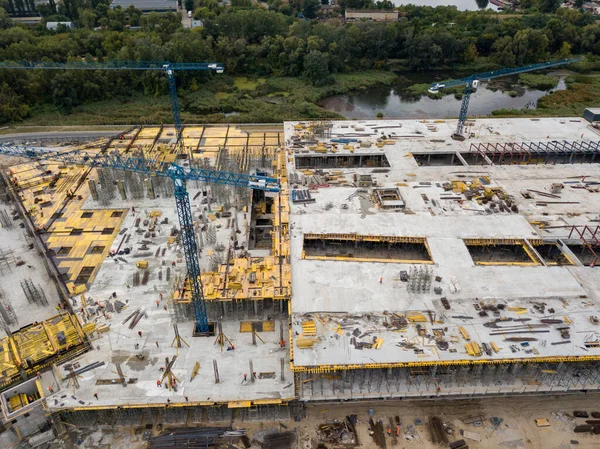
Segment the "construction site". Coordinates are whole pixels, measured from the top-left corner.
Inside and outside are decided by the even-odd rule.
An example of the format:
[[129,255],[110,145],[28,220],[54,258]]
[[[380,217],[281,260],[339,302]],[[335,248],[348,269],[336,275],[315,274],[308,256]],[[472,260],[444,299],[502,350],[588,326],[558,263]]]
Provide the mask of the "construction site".
[[[29,149],[5,146],[0,194],[0,294],[2,447],[15,447],[29,435],[54,437],[73,427],[140,428],[150,447],[209,447],[253,444],[243,431],[228,427],[235,421],[251,427],[253,422],[300,422],[311,408],[334,403],[387,400],[481,400],[522,395],[591,394],[600,389],[600,260],[600,132],[582,117],[525,119],[478,119],[465,122],[465,140],[453,139],[455,120],[288,121],[281,125],[186,125],[180,132],[169,126],[134,127],[109,138],[78,145]],[[358,445],[359,423],[350,416],[345,424],[327,424],[312,441],[331,447]],[[255,447],[282,448],[302,443],[283,433],[267,436]],[[363,447],[385,447],[384,423],[371,421],[372,442],[362,441]],[[409,436],[402,418],[390,419],[389,426]],[[589,424],[589,440],[593,447],[598,422]],[[188,429],[208,425],[201,438]],[[432,436],[443,426],[430,417]],[[156,436],[164,428],[179,428],[175,433]]]

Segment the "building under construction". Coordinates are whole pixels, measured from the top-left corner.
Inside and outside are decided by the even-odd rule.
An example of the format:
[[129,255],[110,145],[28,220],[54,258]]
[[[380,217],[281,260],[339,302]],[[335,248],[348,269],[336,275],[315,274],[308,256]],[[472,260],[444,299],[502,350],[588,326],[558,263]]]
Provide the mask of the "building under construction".
[[[407,121],[293,122],[280,127],[186,126],[181,145],[175,145],[173,127],[137,127],[105,141],[86,144],[86,151],[116,150],[125,155],[235,173],[266,172],[279,179],[280,193],[198,183],[188,185],[202,272],[201,280],[211,328],[209,337],[193,337],[193,305],[170,180],[116,170],[63,165],[50,161],[12,161],[4,173],[3,198],[15,200],[0,212],[1,232],[19,237],[20,246],[8,245],[0,251],[0,274],[16,286],[0,294],[0,310],[6,335],[1,341],[4,425],[18,429],[24,414],[42,405],[41,419],[50,414],[79,425],[190,425],[203,422],[260,419],[285,419],[299,414],[305,402],[415,397],[434,398],[598,390],[600,386],[600,319],[597,266],[600,253],[600,183],[598,131],[580,118],[486,119],[469,122],[466,141],[451,140],[454,121]],[[20,248],[29,248],[37,262],[24,261]]]

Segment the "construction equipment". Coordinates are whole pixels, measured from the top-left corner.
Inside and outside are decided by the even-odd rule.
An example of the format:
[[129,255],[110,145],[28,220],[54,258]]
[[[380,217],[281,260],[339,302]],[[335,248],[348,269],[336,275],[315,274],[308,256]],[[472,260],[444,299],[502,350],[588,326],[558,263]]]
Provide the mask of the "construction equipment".
[[57,62],[0,62],[0,69],[34,69],[57,70],[142,70],[163,71],[167,76],[172,109],[173,119],[176,130],[177,138],[177,142],[180,142],[183,127],[181,119],[174,71],[212,71],[219,74],[224,72],[224,66],[220,63],[171,63],[167,61],[121,61],[93,62],[79,61],[65,63]]
[[456,140],[464,140],[463,130],[467,117],[468,108],[471,94],[477,89],[480,81],[493,79],[505,76],[513,75],[555,67],[580,61],[584,58],[571,58],[529,65],[516,68],[505,68],[493,71],[474,74],[468,77],[456,80],[449,80],[437,83],[433,83],[428,90],[431,93],[438,93],[440,90],[465,85],[456,131],[451,137]]
[[74,150],[63,152],[31,147],[0,144],[0,154],[23,157],[40,161],[48,160],[66,165],[79,165],[97,168],[106,168],[141,173],[148,176],[157,176],[170,178],[174,183],[174,192],[178,217],[181,230],[181,242],[183,247],[194,306],[195,324],[194,333],[199,334],[205,334],[209,332],[208,320],[200,278],[201,274],[192,214],[189,197],[186,187],[186,182],[193,180],[210,183],[247,187],[268,192],[279,192],[280,188],[278,179],[260,175],[254,175],[234,173],[180,166],[174,163],[125,156],[121,156],[118,150],[97,153],[84,150]]

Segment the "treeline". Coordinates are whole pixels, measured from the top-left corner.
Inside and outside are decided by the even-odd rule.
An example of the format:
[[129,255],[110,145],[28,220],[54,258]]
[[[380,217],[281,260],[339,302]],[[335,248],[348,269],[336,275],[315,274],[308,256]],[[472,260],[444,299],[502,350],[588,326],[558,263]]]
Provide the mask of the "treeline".
[[[224,63],[227,73],[233,75],[307,77],[315,86],[335,82],[335,74],[369,69],[422,71],[449,67],[512,66],[586,53],[590,62],[600,53],[600,28],[591,15],[568,9],[560,9],[554,14],[530,14],[515,18],[505,18],[490,11],[460,12],[453,8],[426,8],[406,7],[406,18],[394,23],[357,22],[344,24],[341,20],[307,21],[262,8],[233,8],[205,20],[203,27],[190,30],[182,28],[180,16],[173,14],[152,14],[140,16],[135,10],[109,10],[105,29],[94,30],[97,18],[86,23],[82,10],[78,20],[83,27],[71,31],[51,32],[40,26],[33,28],[13,25],[0,8],[0,61],[134,60],[215,61]],[[166,80],[162,73],[117,71],[48,71],[0,70],[0,122],[18,121],[27,116],[35,106],[51,103],[65,112],[82,103],[113,98],[128,98],[135,92],[151,95],[161,95],[167,92]],[[210,74],[186,72],[178,74],[178,81],[183,88],[200,85]],[[138,29],[128,29],[134,20]]]

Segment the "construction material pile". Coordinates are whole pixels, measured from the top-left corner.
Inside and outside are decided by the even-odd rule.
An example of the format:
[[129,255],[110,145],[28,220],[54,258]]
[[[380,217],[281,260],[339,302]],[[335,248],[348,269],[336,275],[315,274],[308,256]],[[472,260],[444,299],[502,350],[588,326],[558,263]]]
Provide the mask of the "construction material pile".
[[356,436],[355,426],[356,422],[356,415],[350,415],[352,416],[347,416],[345,421],[335,421],[331,423],[320,425],[318,429],[318,434],[320,442],[327,443],[334,446],[354,447],[358,445],[358,440]]
[[446,432],[445,427],[442,421],[439,417],[434,416],[429,419],[429,429],[431,437],[431,442],[438,444],[442,443],[443,444],[448,444],[448,437]]
[[294,444],[296,440],[296,435],[294,432],[288,431],[286,432],[270,432],[265,434],[261,439],[262,441],[258,439],[253,439],[251,443],[255,444],[262,449],[291,449]]
[[235,430],[229,427],[207,427],[205,428],[187,428],[171,430],[149,440],[149,449],[164,449],[168,448],[187,449],[214,448],[232,448],[234,443],[240,442],[246,448],[251,447],[250,441],[246,435],[244,430]]

